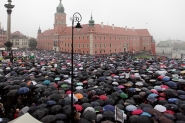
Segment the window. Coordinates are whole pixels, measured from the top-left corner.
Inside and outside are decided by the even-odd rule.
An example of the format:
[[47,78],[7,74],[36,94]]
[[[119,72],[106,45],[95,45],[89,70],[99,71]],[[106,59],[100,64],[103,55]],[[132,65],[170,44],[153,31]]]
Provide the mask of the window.
[[110,42],[110,46],[111,48],[111,44]]
[[80,40],[80,35],[79,38]]
[[88,49],[89,45],[89,44],[86,45]]
[[101,45],[100,43],[100,47],[101,49]]
[[88,40],[88,35],[87,38]]
[[83,49],[84,48],[84,44],[82,44]]
[[104,49],[106,46],[106,44],[104,44]]
[[95,49],[97,46],[97,44],[95,44]]
[[78,45],[79,49],[80,47],[80,42]]
[[96,40],[96,35],[95,38]]

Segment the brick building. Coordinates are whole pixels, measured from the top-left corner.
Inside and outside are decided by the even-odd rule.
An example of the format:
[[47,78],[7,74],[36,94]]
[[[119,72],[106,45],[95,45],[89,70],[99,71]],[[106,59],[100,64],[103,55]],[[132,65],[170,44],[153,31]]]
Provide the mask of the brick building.
[[[88,24],[82,24],[82,28],[83,27],[80,31],[75,29],[74,32],[74,53],[91,54],[106,54],[122,52],[131,52],[146,51],[150,51],[151,54],[155,54],[155,42],[152,41],[152,37],[148,31],[147,29],[136,29],[132,28],[132,29],[126,27],[117,27],[113,25],[115,24],[109,25],[104,25],[103,23],[99,24],[95,24],[92,15],[92,13]],[[64,7],[60,0],[60,2],[56,10],[57,10],[54,17],[54,27],[53,29],[45,30],[43,33],[40,28],[41,27],[39,27],[37,39],[38,43],[38,49],[52,50],[66,52],[71,52],[72,31],[72,27],[71,26],[67,26],[66,21],[66,15]]]
[[7,31],[3,30],[5,29],[1,27],[1,21],[0,23],[0,47],[4,47],[4,44],[7,40]]

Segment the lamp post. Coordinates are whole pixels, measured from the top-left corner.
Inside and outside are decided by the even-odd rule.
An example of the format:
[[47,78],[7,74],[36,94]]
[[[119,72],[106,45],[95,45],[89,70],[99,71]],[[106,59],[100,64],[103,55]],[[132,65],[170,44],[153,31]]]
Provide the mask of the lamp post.
[[12,47],[13,43],[10,41],[11,33],[10,35],[11,31],[11,14],[12,10],[14,7],[14,5],[11,5],[11,2],[13,1],[9,0],[8,0],[8,4],[3,5],[7,8],[7,17],[8,15],[7,20],[7,42],[3,44],[6,46],[7,51],[11,51],[11,57],[10,55],[11,59],[10,58],[11,62],[13,62],[13,58]]
[[[73,123],[73,117],[74,119],[73,112],[73,88],[74,76],[73,72],[74,70],[73,63],[74,65],[73,61],[74,49],[74,43],[73,45],[74,39],[73,40],[74,34],[74,28],[80,29],[82,28],[80,24],[81,20],[82,20],[82,16],[77,12],[72,15],[74,16],[69,19],[72,21],[72,39],[71,48],[72,46],[71,51],[71,118],[72,122],[70,123]],[[74,22],[77,22],[77,25],[74,27]]]

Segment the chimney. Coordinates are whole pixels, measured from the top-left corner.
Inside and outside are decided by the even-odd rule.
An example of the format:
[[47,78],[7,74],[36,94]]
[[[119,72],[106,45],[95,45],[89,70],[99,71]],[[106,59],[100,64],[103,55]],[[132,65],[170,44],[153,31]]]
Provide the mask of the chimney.
[[112,24],[112,28],[114,31],[114,24]]
[[133,31],[135,31],[134,28],[133,26]]
[[101,22],[101,26],[103,29],[103,22]]
[[127,26],[125,26],[125,30],[127,31]]

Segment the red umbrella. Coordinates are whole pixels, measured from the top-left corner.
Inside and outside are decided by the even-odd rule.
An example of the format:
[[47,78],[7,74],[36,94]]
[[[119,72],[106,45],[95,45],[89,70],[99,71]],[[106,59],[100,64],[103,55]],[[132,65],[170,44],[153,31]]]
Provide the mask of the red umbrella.
[[139,109],[137,109],[133,111],[132,114],[135,115],[139,115],[143,113],[143,110]]
[[161,97],[159,97],[158,100],[167,100],[165,98]]
[[164,112],[162,113],[166,113],[174,115],[175,113],[175,112],[171,110],[167,110]]
[[71,94],[71,90],[69,90],[65,93],[67,94]]
[[77,111],[82,111],[83,109],[84,108],[80,105],[76,104],[73,105],[75,106]]
[[170,88],[166,85],[161,85],[161,88],[163,89],[167,89]]
[[161,97],[165,97],[167,96],[163,93],[160,93],[159,96]]
[[51,85],[55,87],[58,88],[58,85],[56,84]]
[[104,101],[107,100],[107,96],[105,95],[100,95],[99,98]]
[[157,90],[153,89],[151,89],[151,92],[157,94],[158,94]]
[[157,78],[161,80],[164,78],[164,75],[163,77],[162,75]]

